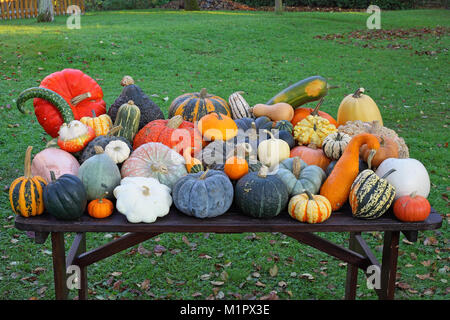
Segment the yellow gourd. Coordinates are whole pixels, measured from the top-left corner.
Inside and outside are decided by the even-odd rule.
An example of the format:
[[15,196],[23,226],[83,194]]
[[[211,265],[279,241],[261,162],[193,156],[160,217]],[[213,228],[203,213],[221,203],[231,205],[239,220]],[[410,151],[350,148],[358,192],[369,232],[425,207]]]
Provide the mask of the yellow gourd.
[[294,128],[294,137],[298,142],[300,144],[305,145],[314,144],[320,148],[325,138],[329,135],[337,131],[336,127],[332,124],[326,119],[319,116],[308,115],[308,116],[299,122]]
[[379,121],[381,126],[383,125],[382,117],[377,105],[371,97],[367,95],[363,94],[365,88],[359,88],[354,94],[350,94],[345,97],[342,101],[338,109],[338,113],[337,118],[338,126],[345,125],[347,121],[351,121],[360,120],[364,122]]
[[249,109],[257,119],[257,117],[265,116],[269,117],[272,121],[276,121],[283,120],[291,121],[294,116],[294,110],[292,106],[286,103],[282,102],[271,105],[261,104],[257,104],[252,108]]

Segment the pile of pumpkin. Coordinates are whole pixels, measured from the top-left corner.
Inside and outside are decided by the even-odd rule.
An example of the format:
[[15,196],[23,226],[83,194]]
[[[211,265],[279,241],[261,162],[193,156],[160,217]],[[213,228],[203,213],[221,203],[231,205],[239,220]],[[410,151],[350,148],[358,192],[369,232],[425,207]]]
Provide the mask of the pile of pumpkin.
[[[31,145],[26,151],[24,176],[16,179],[10,186],[10,201],[14,213],[27,217],[39,215],[45,211],[58,219],[76,220],[86,212],[94,218],[106,218],[114,212],[114,207],[132,223],[144,222],[149,223],[169,213],[172,203],[181,213],[198,218],[212,218],[226,213],[233,204],[244,214],[258,218],[271,218],[286,210],[294,218],[302,222],[321,223],[348,202],[355,218],[370,219],[380,218],[392,205],[395,216],[402,221],[422,221],[430,214],[430,205],[427,199],[430,189],[428,173],[422,163],[410,158],[406,144],[394,131],[383,126],[381,114],[375,102],[360,89],[344,98],[339,107],[337,120],[319,109],[328,90],[327,80],[319,76],[309,77],[283,90],[265,104],[248,105],[241,91],[231,94],[228,100],[209,94],[203,88],[200,92],[183,94],[172,101],[167,121],[161,110],[128,75],[122,79],[122,92],[106,112],[102,89],[91,77],[76,69],[65,69],[47,76],[38,87],[26,89],[18,96],[17,105],[21,112],[26,101],[34,97],[34,108],[38,121],[53,140],[31,160]],[[301,107],[306,103],[320,100],[314,109]]]

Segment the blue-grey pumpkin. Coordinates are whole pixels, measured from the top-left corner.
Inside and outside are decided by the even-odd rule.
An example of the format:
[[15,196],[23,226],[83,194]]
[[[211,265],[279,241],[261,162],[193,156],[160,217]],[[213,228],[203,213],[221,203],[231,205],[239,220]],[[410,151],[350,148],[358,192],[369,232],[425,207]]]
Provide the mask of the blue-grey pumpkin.
[[233,201],[234,192],[232,183],[228,177],[224,172],[210,169],[210,170],[189,174],[179,179],[175,184],[172,191],[172,195],[174,203],[177,209],[187,215],[199,218],[212,218],[224,214],[230,208]]

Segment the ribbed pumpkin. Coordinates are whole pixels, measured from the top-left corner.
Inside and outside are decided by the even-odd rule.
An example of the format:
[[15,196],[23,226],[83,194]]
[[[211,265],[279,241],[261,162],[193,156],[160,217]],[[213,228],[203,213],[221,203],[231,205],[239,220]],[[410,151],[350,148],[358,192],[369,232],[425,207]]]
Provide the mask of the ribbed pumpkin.
[[185,122],[181,116],[175,116],[168,120],[154,120],[143,127],[135,136],[133,144],[133,148],[136,149],[142,145],[151,142],[159,142],[173,149],[182,155],[184,150],[188,147],[192,149],[192,156],[194,150],[201,149],[202,145],[202,141],[201,134],[192,122],[186,121]]
[[132,100],[131,100],[121,106],[120,107],[117,112],[114,124],[115,127],[120,127],[120,129],[115,132],[114,135],[126,138],[130,143],[134,138],[139,129],[139,125],[141,116],[141,112],[138,106],[136,106]]
[[381,217],[390,207],[394,201],[395,195],[395,189],[385,178],[390,174],[395,171],[395,169],[389,170],[382,178],[378,177],[374,171],[370,169],[366,169],[358,175],[352,184],[348,199],[351,207],[353,216],[357,218],[368,219],[375,219]]
[[230,107],[224,99],[218,96],[208,94],[204,87],[200,92],[188,93],[182,95],[173,100],[169,108],[169,118],[173,117],[180,114],[184,120],[192,122],[197,121],[205,115],[213,111],[232,117]]
[[336,160],[340,158],[351,139],[349,135],[339,132],[334,132],[326,137],[323,141],[322,148],[326,156],[331,159]]
[[214,111],[207,114],[201,118],[198,122],[198,128],[203,137],[204,141],[224,140],[228,140],[234,138],[238,133],[238,128],[236,124],[231,117],[222,114]]
[[331,209],[331,205],[327,198],[320,195],[314,195],[307,191],[305,193],[299,194],[291,198],[288,205],[288,212],[291,217],[301,222],[314,223],[320,223],[326,220],[330,217],[332,211]]
[[228,102],[232,113],[232,117],[233,119],[237,119],[249,117],[252,117],[252,115],[250,111],[249,112],[250,107],[246,100],[241,95],[245,92],[240,91],[234,93],[229,96]]
[[332,160],[328,158],[323,151],[323,149],[319,148],[314,144],[311,144],[307,146],[297,146],[293,148],[290,152],[290,157],[294,157],[298,156],[309,165],[315,165],[321,168],[325,171]]
[[108,193],[109,192],[105,192],[104,196],[100,197],[99,199],[95,199],[89,202],[88,206],[87,207],[87,211],[90,216],[94,218],[99,218],[99,219],[108,217],[109,216],[113,213],[114,207],[113,202],[108,199],[104,198]]
[[395,217],[401,221],[408,222],[414,222],[423,221],[427,219],[430,213],[431,209],[431,205],[427,199],[413,192],[412,194],[403,196],[394,201],[393,210]]
[[105,135],[109,132],[113,125],[111,118],[107,114],[103,114],[98,116],[96,115],[95,110],[92,110],[92,117],[85,116],[80,119],[80,122],[94,129],[95,133],[96,136]]
[[[372,167],[376,168],[385,160],[389,158],[398,158],[399,155],[398,150],[398,144],[394,140],[390,138],[385,136],[375,135],[380,143],[380,147],[373,158],[371,163]],[[370,151],[367,145],[363,145],[360,150],[360,157],[367,161],[370,154]]]
[[43,190],[47,183],[44,178],[37,176],[32,176],[31,171],[31,156],[32,146],[29,146],[26,151],[24,170],[24,176],[15,179],[11,184],[9,190],[9,198],[12,209],[16,215],[20,215],[24,217],[29,217],[39,215],[41,215],[44,211]]
[[382,117],[380,111],[378,107],[374,101],[370,96],[364,94],[364,88],[359,88],[354,94],[350,94],[345,97],[341,102],[338,109],[337,121],[339,126],[341,125],[345,125],[347,121],[351,121],[360,120],[364,122],[379,121],[380,125],[383,126],[383,122]]

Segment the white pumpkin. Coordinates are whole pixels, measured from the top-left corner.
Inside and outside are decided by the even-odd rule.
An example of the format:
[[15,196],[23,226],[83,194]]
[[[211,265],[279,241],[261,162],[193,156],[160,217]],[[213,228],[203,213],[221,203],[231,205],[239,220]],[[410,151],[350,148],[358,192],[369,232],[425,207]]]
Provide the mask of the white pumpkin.
[[117,200],[116,204],[116,208],[120,213],[124,214],[130,223],[138,223],[142,222],[147,223],[152,223],[159,217],[163,217],[169,213],[172,202],[172,198],[170,194],[170,188],[165,185],[160,183],[157,179],[153,178],[137,177],[127,177],[122,179],[120,185],[115,188],[113,193]]
[[271,138],[263,141],[259,144],[258,149],[258,157],[261,163],[266,166],[270,168],[271,170],[282,161],[290,157],[290,148],[287,142],[283,140],[275,138],[273,134],[269,130],[265,130],[269,134]]
[[106,145],[105,149],[105,153],[113,159],[116,164],[121,163],[127,159],[129,157],[130,153],[130,149],[126,143],[122,141],[118,140],[113,140]]
[[424,165],[418,160],[411,158],[402,159],[392,158],[388,158],[382,162],[375,172],[380,178],[391,169],[397,170],[385,178],[386,180],[394,186],[396,191],[395,199],[404,196],[409,195],[414,192],[418,192],[416,194],[427,198],[430,191],[430,181],[428,173]]

